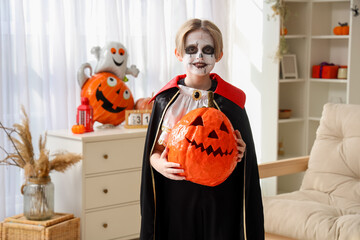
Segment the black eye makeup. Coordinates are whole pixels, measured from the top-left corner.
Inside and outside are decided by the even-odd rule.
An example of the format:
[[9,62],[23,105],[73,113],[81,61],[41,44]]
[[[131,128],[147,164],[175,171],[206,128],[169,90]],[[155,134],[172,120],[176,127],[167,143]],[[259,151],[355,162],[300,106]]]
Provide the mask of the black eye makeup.
[[196,45],[191,45],[185,48],[185,53],[188,54],[196,54],[198,51],[198,49]]
[[[198,51],[198,47],[195,45],[190,45],[185,48],[185,53],[188,54],[197,54]],[[211,45],[206,45],[206,46],[202,48],[202,52],[203,54],[212,55],[216,52],[215,51],[214,47],[210,46]]]
[[209,55],[215,54],[214,53],[215,51],[213,47],[209,45],[205,46],[202,50],[203,53]]

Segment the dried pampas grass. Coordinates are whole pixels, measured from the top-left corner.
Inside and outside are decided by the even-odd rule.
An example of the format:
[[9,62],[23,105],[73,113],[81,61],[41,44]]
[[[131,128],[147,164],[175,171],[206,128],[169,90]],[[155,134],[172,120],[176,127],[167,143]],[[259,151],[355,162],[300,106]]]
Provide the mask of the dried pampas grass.
[[81,160],[81,156],[77,154],[71,153],[57,153],[59,154],[55,154],[55,158],[50,162],[50,171],[55,170],[55,171],[64,172],[68,167],[73,165],[79,161]]
[[[46,148],[46,132],[43,138],[40,134],[39,143],[39,155],[38,159],[35,159],[31,133],[29,127],[29,118],[22,106],[22,110],[24,117],[21,124],[13,124],[14,128],[5,128],[0,121],[0,128],[4,131],[14,148],[14,152],[10,153],[6,151],[4,147],[0,146],[0,148],[5,152],[6,156],[3,160],[0,160],[0,165],[10,165],[19,167],[24,169],[25,178],[33,177],[34,178],[41,178],[49,176],[51,170],[63,172],[81,160],[82,156],[78,154],[64,152],[55,154],[53,159],[50,162],[50,157],[49,152]],[[19,137],[19,139],[12,137],[13,133],[16,133]]]

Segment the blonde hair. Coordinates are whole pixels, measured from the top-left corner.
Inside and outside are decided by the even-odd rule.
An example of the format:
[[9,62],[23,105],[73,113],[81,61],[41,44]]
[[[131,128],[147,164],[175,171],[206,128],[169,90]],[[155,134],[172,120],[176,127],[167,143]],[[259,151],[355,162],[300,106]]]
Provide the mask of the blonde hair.
[[182,55],[184,54],[185,50],[185,41],[188,34],[193,31],[200,29],[204,31],[208,32],[213,39],[214,40],[215,58],[218,59],[221,55],[223,48],[222,34],[220,30],[215,24],[210,21],[206,20],[194,19],[190,19],[183,24],[177,32],[175,42],[177,51]]

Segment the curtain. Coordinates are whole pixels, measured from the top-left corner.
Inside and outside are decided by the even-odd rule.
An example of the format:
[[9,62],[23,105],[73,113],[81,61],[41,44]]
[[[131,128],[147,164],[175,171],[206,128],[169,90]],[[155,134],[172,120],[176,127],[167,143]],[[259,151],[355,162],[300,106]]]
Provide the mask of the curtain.
[[[21,105],[24,106],[29,116],[35,152],[39,136],[47,130],[70,128],[76,121],[76,109],[80,102],[80,89],[77,84],[76,75],[77,70],[82,63],[88,62],[92,64],[96,62],[90,51],[93,46],[102,46],[108,41],[117,41],[123,43],[129,52],[128,65],[135,64],[140,71],[138,78],[129,77],[128,84],[135,98],[146,97],[157,91],[175,75],[184,73],[182,64],[178,62],[174,55],[176,31],[184,21],[194,17],[208,19],[216,23],[222,31],[225,43],[228,35],[230,1],[205,0],[45,0],[0,0],[0,50],[1,54],[0,69],[0,120],[7,128],[21,121]],[[22,170],[14,167],[0,166],[0,221],[9,216],[22,213],[22,196],[19,189],[24,182]],[[229,74],[227,69],[228,59],[224,57],[213,70],[226,79]],[[0,131],[0,146],[8,150],[12,148],[3,131]],[[0,160],[5,157],[5,152],[0,150]],[[226,57],[228,49],[225,44],[224,55]]]

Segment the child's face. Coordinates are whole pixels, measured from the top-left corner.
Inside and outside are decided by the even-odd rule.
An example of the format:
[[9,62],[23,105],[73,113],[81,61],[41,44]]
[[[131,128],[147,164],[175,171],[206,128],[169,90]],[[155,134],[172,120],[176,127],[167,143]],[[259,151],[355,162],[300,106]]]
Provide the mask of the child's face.
[[187,71],[195,75],[203,76],[209,74],[214,67],[216,61],[215,54],[214,43],[213,39],[210,34],[202,30],[195,30],[197,31],[190,32],[187,36],[185,42],[185,52],[183,56],[182,55],[182,60]]

